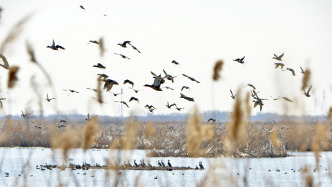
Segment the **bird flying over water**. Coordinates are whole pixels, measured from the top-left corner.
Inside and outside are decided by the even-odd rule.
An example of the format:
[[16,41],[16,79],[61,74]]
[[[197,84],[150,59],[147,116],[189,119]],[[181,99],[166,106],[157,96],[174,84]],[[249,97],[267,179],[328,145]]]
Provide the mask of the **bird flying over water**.
[[275,69],[276,69],[280,66],[282,70],[283,68],[285,65],[282,63],[275,63]]
[[129,108],[128,104],[124,101],[116,101],[114,102],[119,102],[124,105],[128,108]]
[[107,90],[105,91],[110,91],[114,84],[115,85],[119,85],[118,82],[115,81],[111,79],[107,79],[105,82],[104,87],[103,88]]
[[134,83],[128,79],[126,79],[123,84],[127,84],[127,83],[132,85],[132,89],[134,85]]
[[182,92],[183,90],[184,89],[191,89],[187,86],[183,86],[181,89]]
[[47,93],[47,98],[45,99],[49,102],[54,99],[57,99],[55,98],[49,98]]
[[134,101],[132,100],[139,102],[139,99],[135,97],[131,97],[129,100],[129,102]]
[[174,65],[178,65],[180,64],[176,61],[174,60],[170,63],[176,64]]
[[93,65],[93,67],[102,68],[100,69],[105,69],[106,67],[100,63],[96,64],[98,65]]
[[54,50],[58,50],[59,48],[65,50],[65,48],[59,45],[55,45],[54,38],[51,46],[47,46],[47,48],[50,48]]

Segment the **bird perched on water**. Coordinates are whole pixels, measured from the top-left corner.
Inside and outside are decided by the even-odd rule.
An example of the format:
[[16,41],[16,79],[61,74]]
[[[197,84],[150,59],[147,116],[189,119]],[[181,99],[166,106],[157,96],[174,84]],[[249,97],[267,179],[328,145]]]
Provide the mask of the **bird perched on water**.
[[99,44],[99,41],[94,40],[90,40],[88,44],[93,44],[91,43],[95,44]]
[[205,169],[204,168],[204,167],[201,161],[200,160],[199,165],[201,170]]
[[171,167],[172,167],[171,162],[170,164],[170,160],[168,160],[168,166]]
[[194,78],[189,76],[185,74],[181,74],[185,77],[186,77],[192,81],[199,83],[201,83],[195,79]]
[[115,102],[119,102],[124,105],[128,108],[129,108],[128,104],[124,101],[113,101]]
[[213,123],[217,121],[216,120],[215,118],[212,118],[208,119],[207,123],[209,123],[211,120]]
[[180,64],[176,61],[174,60],[173,59],[171,63],[176,64],[174,65],[178,65]]
[[132,89],[134,85],[134,83],[133,82],[127,79],[126,79],[123,84],[127,84],[127,83],[132,85]]
[[309,93],[312,87],[312,84],[307,91],[303,90],[305,92],[303,93],[306,97],[310,97],[311,95]]
[[0,64],[0,66],[8,70],[9,68],[9,64],[6,58],[6,57],[1,54],[0,53],[0,58],[1,58],[4,64]]
[[282,60],[281,58],[285,55],[284,54],[283,52],[280,56],[277,56],[275,53],[274,56],[272,59],[275,59],[279,61],[283,61]]
[[47,98],[45,99],[49,102],[54,99],[57,99],[55,98],[49,98],[47,93]]
[[130,58],[122,54],[117,53],[113,53],[120,56],[122,57],[122,58],[130,60]]
[[189,101],[192,101],[193,103],[194,99],[194,98],[183,95],[185,94],[180,93],[180,98],[183,98]]
[[174,82],[174,78],[176,78],[176,76],[173,76],[169,74],[168,75],[164,69],[163,70],[163,71],[165,75],[165,77],[164,78],[172,81],[173,84]]
[[93,65],[93,67],[102,68],[100,69],[105,69],[106,67],[100,63],[96,64],[98,65]]
[[280,66],[282,70],[283,68],[285,65],[282,63],[275,63],[275,69],[276,69]]
[[115,81],[111,79],[106,79],[103,89],[106,89],[106,91],[110,91],[114,84],[115,85],[119,85],[118,82]]
[[129,102],[134,101],[132,100],[139,102],[139,99],[135,97],[131,97],[129,100]]
[[161,75],[157,75],[159,76],[155,77],[154,82],[152,85],[146,84],[143,86],[148,87],[149,87],[157,91],[162,91],[160,87],[161,82],[160,84],[162,77],[161,79]]
[[234,96],[232,90],[230,89],[231,94],[231,98],[234,99],[236,98],[236,93]]
[[244,62],[245,56],[242,57],[244,58],[239,58],[232,60],[235,61],[241,64],[242,64],[246,63]]
[[285,69],[293,73],[292,74],[294,77],[295,75],[295,71],[291,68],[287,68]]
[[47,46],[47,48],[50,48],[54,50],[58,50],[59,48],[65,50],[65,48],[59,45],[55,45],[54,38],[51,46]]

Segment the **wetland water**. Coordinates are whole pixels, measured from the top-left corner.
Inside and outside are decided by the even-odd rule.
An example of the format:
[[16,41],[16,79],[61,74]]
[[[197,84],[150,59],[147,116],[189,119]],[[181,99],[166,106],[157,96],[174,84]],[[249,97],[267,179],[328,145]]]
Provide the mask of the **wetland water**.
[[[183,158],[171,157],[167,158],[151,157],[146,157],[147,151],[138,150],[126,151],[115,151],[103,149],[90,149],[85,152],[81,149],[73,149],[68,152],[68,158],[64,162],[62,151],[60,150],[45,148],[0,148],[0,186],[36,186],[57,186],[61,184],[69,186],[113,186],[117,184],[120,186],[182,186],[195,186],[200,183],[206,186],[245,186],[245,182],[250,186],[305,186],[305,178],[307,175],[312,176],[315,186],[332,186],[332,152],[321,152],[319,165],[316,169],[314,153],[310,152],[289,152],[290,156],[285,158]],[[98,169],[80,170],[82,169],[72,170],[68,168],[62,171],[59,169],[46,170],[36,169],[36,165],[55,164],[59,165],[72,163],[82,165],[83,161],[92,165],[98,164],[104,165],[109,157],[112,164],[116,162],[123,164],[123,161],[129,160],[132,165],[135,159],[137,163],[143,158],[147,164],[148,160],[154,166],[158,166],[158,160],[163,160],[166,164],[169,159],[173,166],[183,166],[195,168],[201,160],[205,168],[204,170],[185,170],[161,171],[123,170],[117,171]],[[307,172],[302,171],[307,167]]]

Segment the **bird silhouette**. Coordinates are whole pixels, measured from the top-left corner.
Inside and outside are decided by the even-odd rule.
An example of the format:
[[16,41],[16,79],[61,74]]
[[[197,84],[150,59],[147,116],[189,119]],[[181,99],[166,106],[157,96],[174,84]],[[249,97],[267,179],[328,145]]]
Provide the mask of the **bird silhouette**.
[[47,48],[52,48],[50,49],[56,50],[60,49],[65,50],[65,48],[59,45],[55,45],[54,38],[51,46],[47,46]]
[[49,98],[47,93],[47,98],[45,99],[49,102],[54,99],[57,99],[55,98]]
[[149,87],[157,91],[162,91],[160,87],[161,75],[160,75],[156,77],[155,76],[154,83],[152,85],[146,84],[143,86],[148,87]]
[[234,99],[236,98],[236,93],[234,96],[232,90],[230,89],[231,94],[231,98]]
[[110,91],[112,89],[113,85],[119,85],[118,82],[115,81],[111,79],[107,79],[105,82],[104,87],[103,88],[107,90],[105,91]]
[[201,83],[195,79],[194,78],[189,76],[185,74],[181,74],[186,77],[192,81],[199,83]]
[[5,56],[1,54],[0,53],[0,58],[1,58],[4,64],[0,64],[0,66],[8,70],[9,68],[10,67],[8,62]]
[[193,103],[194,99],[194,98],[183,95],[185,94],[180,93],[180,98],[187,99],[185,100],[192,101]]
[[113,53],[120,56],[122,57],[122,58],[130,60],[130,58],[122,54],[117,53]]
[[282,63],[275,63],[275,69],[276,69],[280,66],[282,70],[283,68],[285,65]]
[[277,56],[275,53],[273,59],[275,59],[279,61],[283,61],[282,60],[281,58],[285,55],[284,54],[283,52],[280,56]]
[[244,62],[245,56],[242,57],[244,58],[239,58],[232,60],[235,61],[241,64],[242,64],[246,63]]
[[105,69],[106,67],[100,63],[96,64],[98,65],[93,65],[93,67],[102,68],[100,69]]
[[309,93],[312,87],[312,84],[307,91],[303,90],[305,92],[303,93],[306,97],[310,97],[311,96],[310,93]]

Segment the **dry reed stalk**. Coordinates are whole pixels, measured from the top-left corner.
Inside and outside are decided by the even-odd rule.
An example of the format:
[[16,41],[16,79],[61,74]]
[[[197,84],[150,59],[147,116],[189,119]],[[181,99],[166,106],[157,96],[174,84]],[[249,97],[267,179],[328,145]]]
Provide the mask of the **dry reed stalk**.
[[22,33],[25,23],[30,19],[31,15],[28,15],[23,18],[17,23],[12,27],[9,33],[3,41],[0,46],[0,54],[4,54],[5,50],[7,50],[10,46],[10,44],[12,44],[18,36]]
[[34,51],[32,47],[29,42],[26,42],[26,46],[28,54],[30,58],[30,61],[37,64],[38,63],[36,59]]
[[222,70],[222,69],[224,62],[222,60],[218,60],[215,64],[213,70],[213,77],[212,77],[214,81],[218,81],[220,77],[220,73]]
[[153,125],[152,122],[150,122],[146,125],[145,132],[146,137],[151,137],[151,136],[155,135],[156,131],[156,129]]
[[104,44],[104,39],[101,37],[99,40],[99,46],[100,52],[100,56],[103,57],[105,51]]
[[302,79],[302,85],[301,89],[304,90],[308,87],[308,84],[310,80],[311,74],[311,70],[309,69],[307,69],[304,74],[303,78]]
[[19,72],[19,67],[17,66],[13,66],[9,68],[8,77],[8,85],[7,83],[8,88],[13,88],[18,80],[17,75],[18,70]]
[[79,137],[79,133],[77,130],[71,129],[66,129],[65,131],[60,134],[54,135],[51,138],[51,147],[54,148],[59,148],[63,150],[63,159],[64,161],[67,160],[68,156],[68,152],[70,149],[79,147],[80,143],[79,139],[76,137]]
[[242,106],[242,102],[240,94],[240,90],[238,90],[238,95],[236,98],[236,99],[231,116],[232,121],[231,122],[228,130],[231,140],[236,142],[236,144],[245,139],[246,139],[245,126],[244,120],[245,114],[241,106]]
[[97,80],[97,92],[96,90],[97,97],[97,101],[101,104],[105,103],[103,101],[103,100],[101,88],[102,81],[101,80]]
[[332,107],[330,107],[329,111],[327,117],[328,115],[328,120],[331,121],[332,119]]
[[247,117],[250,117],[251,113],[251,107],[250,103],[251,95],[250,96],[249,91],[246,95],[245,102],[245,110]]
[[130,120],[126,122],[125,135],[121,140],[122,144],[122,148],[125,149],[133,149],[137,146],[135,144],[136,136],[138,128],[138,124],[134,120]]
[[194,114],[187,120],[185,132],[186,144],[187,151],[189,155],[189,156],[196,157],[204,155],[203,149],[201,148],[203,141],[205,141],[211,139],[214,135],[213,127],[214,126],[210,125],[203,126],[200,124],[201,118],[198,114],[197,108],[196,110],[195,108]]
[[98,121],[98,117],[93,117],[95,118],[90,119],[85,127],[84,126],[83,133],[83,150],[85,151],[90,148],[90,147],[94,142],[96,136],[98,132],[99,128],[100,125]]
[[316,166],[319,166],[319,153],[329,146],[329,128],[328,123],[322,124],[320,123],[316,123],[315,132],[315,134],[312,142],[311,147],[314,152],[316,161]]
[[281,146],[281,142],[278,136],[279,132],[279,130],[276,126],[275,129],[271,130],[273,131],[271,132],[269,137],[271,142],[272,142],[273,146],[279,148]]

